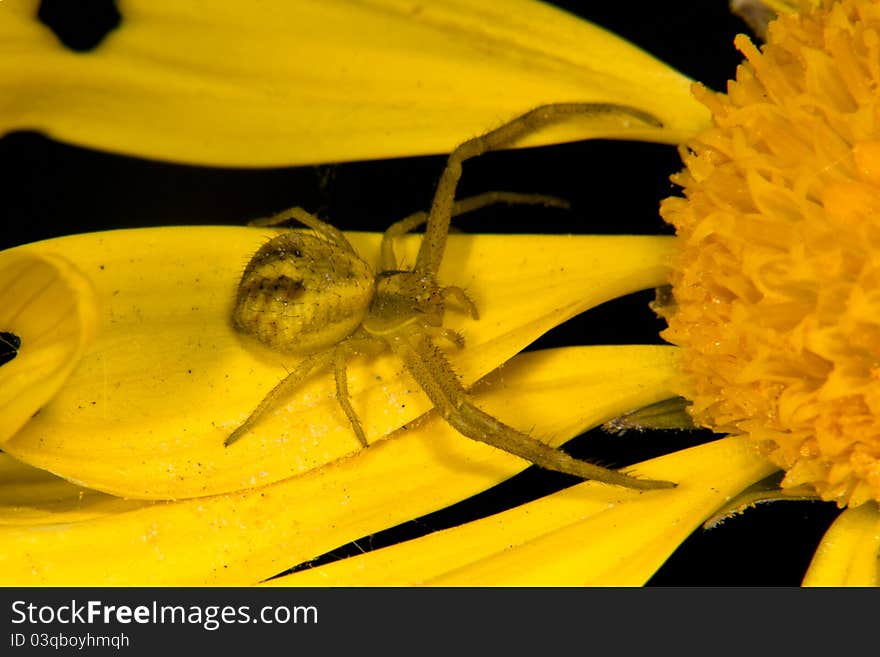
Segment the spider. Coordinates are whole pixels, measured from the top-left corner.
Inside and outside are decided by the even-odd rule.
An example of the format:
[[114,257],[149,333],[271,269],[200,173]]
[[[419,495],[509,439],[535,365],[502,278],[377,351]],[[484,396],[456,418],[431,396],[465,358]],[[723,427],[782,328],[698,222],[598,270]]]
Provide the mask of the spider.
[[[338,400],[362,446],[369,446],[360,421],[351,404],[347,386],[346,359],[376,343],[393,350],[445,421],[465,436],[512,453],[543,468],[639,490],[674,487],[674,483],[637,478],[572,457],[500,421],[478,408],[434,341],[435,335],[463,347],[463,337],[443,326],[445,307],[451,302],[478,320],[477,308],[461,287],[441,285],[435,278],[441,262],[452,217],[494,203],[537,203],[547,205],[566,205],[558,199],[544,196],[491,192],[457,201],[453,199],[465,160],[512,143],[525,134],[570,115],[620,115],[655,126],[661,125],[655,118],[628,106],[593,103],[566,103],[538,107],[485,134],[462,142],[450,155],[438,183],[430,211],[416,213],[391,225],[382,236],[378,274],[356,251],[340,231],[297,206],[253,223],[273,226],[294,220],[312,230],[285,232],[269,240],[253,256],[242,275],[233,312],[233,327],[276,350],[304,356],[303,360],[267,394],[254,411],[224,442],[228,446],[243,437],[266,411],[291,392],[316,368],[333,366]],[[426,228],[412,269],[399,269],[393,247],[394,239],[425,224]]]

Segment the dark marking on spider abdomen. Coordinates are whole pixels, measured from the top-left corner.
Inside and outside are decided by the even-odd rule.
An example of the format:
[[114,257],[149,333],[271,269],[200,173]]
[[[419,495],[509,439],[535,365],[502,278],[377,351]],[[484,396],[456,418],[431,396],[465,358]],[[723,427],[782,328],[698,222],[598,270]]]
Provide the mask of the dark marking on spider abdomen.
[[306,354],[329,348],[354,332],[362,322],[374,293],[374,276],[369,265],[356,254],[340,250],[312,232],[289,231],[270,240],[259,249],[248,264],[241,278],[232,317],[234,327],[241,332],[254,337],[266,346],[279,351]]

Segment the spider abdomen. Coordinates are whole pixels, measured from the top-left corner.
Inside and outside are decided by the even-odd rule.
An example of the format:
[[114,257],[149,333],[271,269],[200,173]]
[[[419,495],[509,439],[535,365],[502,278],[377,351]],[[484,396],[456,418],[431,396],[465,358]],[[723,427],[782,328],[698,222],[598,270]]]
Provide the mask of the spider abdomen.
[[368,264],[354,253],[343,250],[314,234],[300,231],[289,231],[270,240],[259,249],[247,265],[240,281],[232,318],[234,327],[241,332],[252,336],[267,346],[278,351],[307,354],[317,352],[333,346],[356,330],[362,322],[374,293],[374,275]]

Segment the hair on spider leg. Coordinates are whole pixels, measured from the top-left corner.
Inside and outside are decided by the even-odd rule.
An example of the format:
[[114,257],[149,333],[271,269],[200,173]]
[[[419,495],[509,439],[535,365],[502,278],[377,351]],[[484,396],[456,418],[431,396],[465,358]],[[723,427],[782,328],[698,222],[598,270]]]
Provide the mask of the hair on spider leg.
[[[249,432],[267,409],[292,391],[314,370],[332,366],[339,402],[358,441],[366,448],[369,442],[349,398],[346,374],[346,359],[368,344],[388,348],[399,358],[443,419],[461,434],[518,456],[543,468],[615,485],[644,490],[673,487],[672,482],[641,479],[576,458],[492,417],[476,405],[432,336],[445,329],[443,322],[448,301],[464,306],[475,320],[480,313],[461,287],[443,285],[436,279],[443,258],[452,218],[498,202],[563,206],[567,203],[554,197],[493,191],[456,201],[455,194],[465,160],[512,144],[528,133],[570,117],[615,117],[626,123],[634,120],[653,127],[662,125],[655,117],[632,107],[602,103],[566,103],[538,107],[479,136],[464,141],[451,152],[443,169],[429,210],[415,213],[391,224],[382,237],[378,269],[374,269],[357,252],[341,231],[298,206],[259,221],[261,227],[295,221],[312,230],[283,232],[263,244],[249,262],[239,283],[232,319],[235,328],[275,350],[304,356],[299,365],[270,391],[241,426],[225,440],[229,446]],[[402,269],[393,248],[395,240],[425,225],[414,265]],[[300,251],[308,257],[291,257]]]

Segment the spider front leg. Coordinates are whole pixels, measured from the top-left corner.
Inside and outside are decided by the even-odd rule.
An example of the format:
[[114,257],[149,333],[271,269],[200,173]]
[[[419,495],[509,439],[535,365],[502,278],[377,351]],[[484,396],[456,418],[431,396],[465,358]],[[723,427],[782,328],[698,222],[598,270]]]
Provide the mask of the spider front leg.
[[523,136],[566,118],[574,116],[595,116],[618,115],[627,120],[634,119],[648,125],[662,127],[660,121],[650,114],[633,107],[607,103],[560,103],[538,107],[518,117],[487,133],[464,142],[451,153],[437,186],[427,221],[427,225],[414,270],[436,275],[442,260],[451,218],[454,213],[454,199],[458,182],[461,176],[463,162],[492,150],[510,145]]
[[[517,193],[513,192],[487,192],[453,202],[451,212],[451,218],[480,209],[487,206],[503,203],[510,204],[537,205],[566,209],[570,207],[569,203],[563,199],[546,195]],[[421,210],[392,224],[385,232],[382,239],[380,265],[381,269],[387,271],[397,269],[398,265],[393,248],[393,240],[419,227],[428,221],[429,213]]]
[[479,312],[476,305],[463,288],[456,286],[448,286],[441,288],[440,293],[445,304],[451,300],[460,308],[465,311],[475,320],[479,320]]
[[485,443],[520,457],[546,469],[629,488],[643,490],[670,488],[676,485],[670,481],[640,479],[575,458],[511,427],[478,408],[473,402],[443,355],[425,334],[417,329],[406,327],[387,337],[392,349],[404,362],[410,374],[414,377],[445,421],[466,437]]

